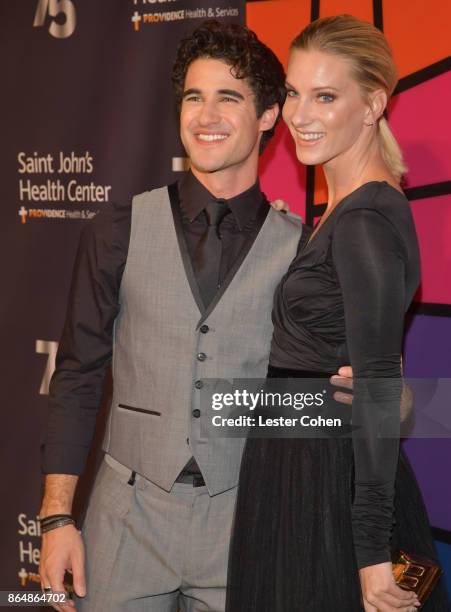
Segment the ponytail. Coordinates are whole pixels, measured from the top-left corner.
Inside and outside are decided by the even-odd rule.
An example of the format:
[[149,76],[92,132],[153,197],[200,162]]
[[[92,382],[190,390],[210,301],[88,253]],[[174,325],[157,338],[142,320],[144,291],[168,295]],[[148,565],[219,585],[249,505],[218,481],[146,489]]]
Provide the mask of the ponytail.
[[399,181],[403,174],[407,173],[407,167],[404,161],[402,153],[399,145],[384,116],[379,119],[379,129],[380,141],[383,158],[391,172]]

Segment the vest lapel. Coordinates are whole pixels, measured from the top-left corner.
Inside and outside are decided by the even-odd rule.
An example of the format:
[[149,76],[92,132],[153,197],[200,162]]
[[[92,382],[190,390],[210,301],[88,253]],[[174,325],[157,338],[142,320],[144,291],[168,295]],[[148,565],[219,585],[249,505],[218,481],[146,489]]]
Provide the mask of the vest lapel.
[[184,265],[186,277],[187,277],[191,290],[193,296],[201,314],[205,315],[205,306],[202,299],[197,281],[196,280],[192,263],[189,253],[182,225],[179,197],[177,183],[174,183],[168,186],[168,190],[174,223],[175,230],[182,260]]

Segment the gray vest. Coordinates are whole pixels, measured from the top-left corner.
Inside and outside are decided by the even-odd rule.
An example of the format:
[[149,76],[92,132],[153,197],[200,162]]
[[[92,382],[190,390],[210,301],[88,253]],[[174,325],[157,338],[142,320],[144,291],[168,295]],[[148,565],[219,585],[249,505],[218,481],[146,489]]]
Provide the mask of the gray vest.
[[194,456],[201,470],[210,494],[214,495],[237,485],[244,440],[216,437],[204,438],[201,434],[201,421],[208,416],[200,412],[200,389],[203,379],[228,378],[265,378],[272,330],[271,311],[274,290],[295,254],[301,231],[300,221],[271,209],[249,252],[228,285],[205,313],[201,311],[188,279],[190,262],[187,254],[183,257],[183,241],[177,233],[167,187],[138,195],[133,199],[130,244],[120,292],[120,312],[115,322],[113,361],[114,390],[110,415],[103,448],[117,460],[168,491],[189,459]]

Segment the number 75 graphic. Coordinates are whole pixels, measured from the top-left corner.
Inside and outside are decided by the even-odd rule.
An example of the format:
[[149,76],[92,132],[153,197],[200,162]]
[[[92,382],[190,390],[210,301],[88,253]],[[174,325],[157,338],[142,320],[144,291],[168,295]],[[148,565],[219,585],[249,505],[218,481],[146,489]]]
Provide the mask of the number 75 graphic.
[[[36,27],[44,26],[47,15],[53,18],[48,30],[51,35],[56,38],[69,38],[73,33],[76,26],[76,14],[75,7],[72,0],[38,0],[33,26]],[[62,13],[65,18],[62,24],[57,22],[56,19]]]
[[55,369],[55,360],[59,342],[42,340],[36,340],[36,345],[35,347],[36,353],[49,355],[48,357],[44,373],[41,382],[39,394],[44,395],[48,395],[49,391],[49,386],[50,380]]

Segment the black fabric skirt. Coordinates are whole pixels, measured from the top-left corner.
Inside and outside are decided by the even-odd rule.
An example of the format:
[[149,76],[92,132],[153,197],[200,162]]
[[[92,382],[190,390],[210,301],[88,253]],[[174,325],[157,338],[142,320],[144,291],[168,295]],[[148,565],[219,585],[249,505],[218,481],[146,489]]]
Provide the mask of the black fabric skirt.
[[[363,612],[363,606],[352,536],[351,511],[353,488],[353,456],[351,439],[303,439],[249,438],[246,444],[241,467],[238,496],[230,552],[226,612]],[[396,478],[395,525],[392,540],[392,550],[403,549],[433,558],[437,558],[423,501],[414,474],[405,455],[401,450]],[[449,610],[445,586],[442,580],[423,608],[424,612],[445,612]],[[268,377],[314,377],[313,373],[301,373],[269,367]]]

